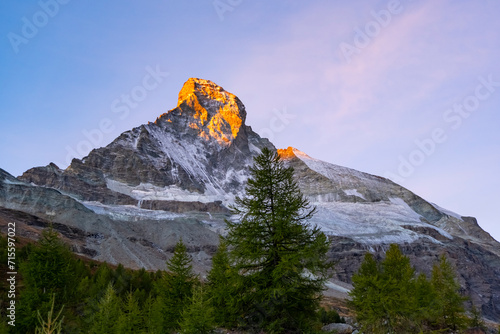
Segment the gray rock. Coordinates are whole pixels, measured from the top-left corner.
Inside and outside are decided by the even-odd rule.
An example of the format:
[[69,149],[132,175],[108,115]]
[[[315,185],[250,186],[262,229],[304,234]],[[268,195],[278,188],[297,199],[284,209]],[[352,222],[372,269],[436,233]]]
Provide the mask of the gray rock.
[[337,323],[331,323],[333,324],[329,324],[322,327],[322,331],[330,333],[345,334],[349,334],[353,333],[354,329],[353,327],[347,324]]

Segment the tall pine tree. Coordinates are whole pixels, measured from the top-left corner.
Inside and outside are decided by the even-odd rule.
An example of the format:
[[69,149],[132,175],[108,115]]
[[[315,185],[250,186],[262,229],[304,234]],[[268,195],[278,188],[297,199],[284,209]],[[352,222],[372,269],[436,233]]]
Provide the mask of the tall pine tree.
[[145,328],[143,311],[140,308],[137,300],[132,292],[128,292],[124,299],[122,303],[122,308],[121,313],[118,320],[117,329],[117,333],[124,334],[134,334],[141,333]]
[[309,321],[315,316],[327,276],[327,271],[331,266],[327,259],[327,252],[329,248],[329,242],[324,234],[316,226],[311,226],[308,222],[315,212],[293,179],[293,168],[285,166],[277,152],[264,148],[261,155],[255,157],[254,166],[250,169],[251,177],[247,184],[245,197],[237,199],[233,211],[239,218],[238,222],[227,221],[228,230],[227,241],[231,251],[231,257],[239,276],[239,284],[242,288],[239,292],[238,310],[244,315],[243,319],[247,325],[264,328],[269,332],[279,333],[288,330],[297,330],[308,325]]
[[235,270],[231,267],[230,262],[229,253],[226,242],[223,237],[221,237],[217,251],[212,258],[212,267],[207,276],[207,293],[210,299],[212,305],[217,311],[215,315],[215,321],[220,326],[226,327],[231,327],[235,325],[237,320],[237,313],[233,307],[236,293],[235,280],[236,274]]
[[97,312],[93,316],[92,321],[92,325],[89,331],[90,334],[101,334],[116,333],[117,330],[118,320],[121,314],[120,309],[120,300],[117,296],[115,291],[111,283],[109,283],[105,291],[104,296],[100,300],[98,306]]
[[208,334],[213,332],[215,328],[215,311],[210,300],[201,285],[196,287],[195,287],[191,298],[190,299],[190,303],[183,312],[182,317],[183,319],[180,325],[180,333],[185,334]]
[[192,261],[191,256],[188,254],[186,246],[181,239],[175,246],[173,257],[167,263],[167,271],[157,285],[157,289],[158,295],[156,303],[162,303],[163,325],[163,329],[167,331],[180,328],[181,316],[183,311],[189,303],[192,293],[194,285],[198,282],[197,276],[193,272],[191,263]]
[[409,328],[415,325],[414,320],[416,312],[415,293],[415,270],[411,264],[409,257],[402,254],[399,246],[395,244],[391,244],[385,258],[381,263],[382,269],[382,289],[384,317],[387,324],[387,329],[389,333],[401,333],[407,331],[409,332]]
[[439,329],[450,329],[455,330],[463,328],[465,326],[466,322],[464,303],[467,299],[460,294],[460,286],[456,279],[455,271],[445,255],[442,255],[439,262],[433,266],[431,281],[431,285],[432,285],[436,294],[436,298],[434,306],[435,324]]
[[[64,244],[60,238],[58,233],[50,227],[42,231],[41,237],[37,245],[33,246],[26,261],[20,264],[20,269],[25,287],[21,292],[19,298],[19,307],[17,312],[18,320],[16,320],[16,326],[13,330],[20,333],[34,332],[37,322],[37,313],[46,314],[50,311],[51,305],[51,299],[54,294],[56,295],[55,304],[55,309],[61,309],[62,305],[66,305],[70,302],[74,296],[78,282],[78,276],[80,273],[76,262],[68,246]],[[68,307],[66,307],[62,315],[68,317]]]
[[382,275],[379,265],[375,260],[372,254],[366,253],[360,268],[352,277],[354,289],[351,290],[350,295],[351,296],[350,303],[351,307],[356,311],[356,318],[364,331],[372,333],[377,333],[384,322],[383,317],[383,311],[381,295]]

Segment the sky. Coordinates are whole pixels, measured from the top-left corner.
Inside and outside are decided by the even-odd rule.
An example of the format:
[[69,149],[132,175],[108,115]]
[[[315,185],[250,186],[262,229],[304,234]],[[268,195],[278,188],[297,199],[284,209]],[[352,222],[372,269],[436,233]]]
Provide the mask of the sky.
[[240,98],[247,108],[247,123],[260,135],[268,138],[279,148],[294,147],[317,159],[389,178],[429,201],[464,216],[475,216],[482,228],[500,241],[500,130],[500,2],[493,0],[395,0],[385,1],[289,0],[285,1],[239,0],[86,1],[62,0],[19,1],[5,0],[0,5],[0,167],[17,177],[29,168],[54,162],[61,168],[67,167],[72,158],[82,158],[93,148],[105,146],[124,131],[156,119],[161,114],[175,107],[179,90],[188,78],[195,77],[212,80]]

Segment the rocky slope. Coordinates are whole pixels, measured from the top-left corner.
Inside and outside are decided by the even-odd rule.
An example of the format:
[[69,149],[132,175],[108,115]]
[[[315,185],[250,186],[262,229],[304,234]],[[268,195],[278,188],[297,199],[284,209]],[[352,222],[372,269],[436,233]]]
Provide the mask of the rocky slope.
[[[239,98],[210,81],[192,78],[185,83],[179,94],[178,105],[152,122],[123,133],[106,147],[96,149],[83,159],[74,159],[68,169],[62,170],[53,164],[30,169],[17,179],[0,169],[0,227],[4,227],[7,221],[16,221],[25,235],[34,238],[37,230],[51,222],[73,242],[75,251],[96,259],[150,269],[164,268],[165,259],[171,255],[172,247],[180,237],[187,243],[195,261],[195,268],[201,272],[207,270],[220,233],[224,231],[224,219],[231,219],[228,207],[243,190],[253,158],[265,147],[276,149],[267,139],[261,137],[245,124],[246,110]],[[364,253],[370,251],[381,257],[390,243],[399,243],[421,271],[429,272],[431,263],[442,253],[447,253],[458,268],[463,289],[490,319],[500,321],[500,245],[478,226],[474,218],[461,216],[442,209],[387,179],[316,160],[293,148],[278,151],[287,164],[294,167],[297,181],[301,189],[319,210],[311,222],[319,225],[332,239],[332,257],[338,262],[329,293],[346,296],[351,276],[357,269]]]

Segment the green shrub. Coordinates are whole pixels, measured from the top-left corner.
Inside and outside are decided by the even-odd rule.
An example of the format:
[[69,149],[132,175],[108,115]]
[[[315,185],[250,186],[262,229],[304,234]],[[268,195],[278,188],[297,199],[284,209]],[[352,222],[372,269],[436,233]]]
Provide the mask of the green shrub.
[[318,312],[318,316],[319,320],[322,324],[339,323],[345,323],[345,319],[339,315],[337,311],[333,309],[328,310],[328,311],[324,308],[320,308]]

